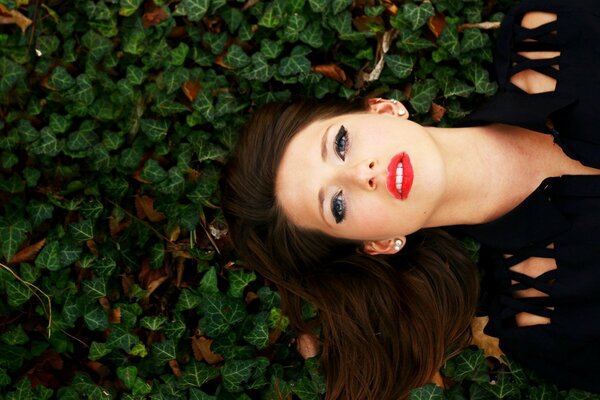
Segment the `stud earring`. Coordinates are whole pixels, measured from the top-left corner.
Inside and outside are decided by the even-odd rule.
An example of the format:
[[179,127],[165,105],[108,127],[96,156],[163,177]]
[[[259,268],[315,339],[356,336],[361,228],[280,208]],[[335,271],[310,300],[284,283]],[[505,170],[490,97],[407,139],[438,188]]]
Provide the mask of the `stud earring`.
[[400,251],[401,248],[403,243],[401,239],[397,239],[396,238],[394,247],[395,251]]
[[405,115],[406,114],[406,110],[402,108],[398,110],[398,115],[401,116]]

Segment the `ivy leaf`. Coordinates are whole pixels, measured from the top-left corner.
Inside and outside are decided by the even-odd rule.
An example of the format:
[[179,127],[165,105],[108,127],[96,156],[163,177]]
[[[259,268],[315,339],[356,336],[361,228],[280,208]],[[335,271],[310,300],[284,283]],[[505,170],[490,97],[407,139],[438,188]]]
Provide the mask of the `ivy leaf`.
[[429,2],[424,2],[420,5],[412,3],[407,3],[402,6],[402,11],[403,19],[409,22],[410,26],[413,31],[418,29],[425,25],[428,19],[436,14],[432,4]]
[[245,315],[245,310],[244,305],[235,299],[227,298],[220,294],[216,295],[205,295],[200,306],[201,310],[205,316],[199,322],[200,327],[210,336],[218,336],[226,332],[230,326],[242,320]]
[[56,134],[65,133],[69,128],[71,124],[67,118],[62,115],[56,113],[50,114],[49,128]]
[[268,39],[263,39],[260,44],[261,48],[260,53],[263,54],[266,59],[273,59],[277,58],[283,49],[283,46],[279,42]]
[[107,340],[106,344],[108,348],[113,349],[121,349],[126,352],[129,353],[134,346],[139,342],[139,338],[135,336],[130,333],[123,327],[117,325],[113,325],[111,329],[111,333]]
[[438,86],[436,80],[429,79],[424,81],[418,82],[413,85],[412,97],[409,101],[417,113],[426,113],[430,109],[431,105],[437,94],[438,90]]
[[131,389],[135,382],[137,377],[137,368],[134,366],[130,366],[126,367],[117,367],[117,375],[126,387]]
[[176,355],[175,342],[169,339],[162,342],[153,344],[151,347],[153,356],[155,357],[156,361],[162,364],[172,360],[176,359]]
[[427,384],[425,386],[411,390],[409,400],[444,400],[444,393],[441,388],[434,384]]
[[509,375],[503,374],[499,374],[497,380],[494,384],[488,383],[482,386],[491,393],[498,399],[510,398],[516,395],[519,396],[520,392],[519,388],[512,382]]
[[29,288],[25,285],[13,279],[5,281],[6,294],[8,299],[8,304],[13,307],[19,307],[30,299],[34,294],[33,290]]
[[0,335],[0,340],[6,344],[12,346],[24,344],[28,342],[29,338],[26,333],[21,324],[14,326]]
[[95,307],[84,315],[84,321],[89,330],[105,331],[108,327],[108,318],[105,312],[99,307]]
[[94,235],[94,228],[92,220],[83,220],[83,221],[70,224],[70,231],[72,235],[75,240],[84,241],[93,239]]
[[255,80],[261,82],[267,82],[271,78],[272,74],[267,61],[265,57],[262,53],[258,52],[253,55],[251,64],[243,71],[241,75],[246,79],[251,80]]
[[188,19],[193,22],[200,21],[207,11],[211,0],[182,0],[178,6],[174,15],[187,15]]
[[189,310],[194,309],[201,303],[201,299],[193,290],[188,288],[184,288],[179,296],[178,301],[176,305],[176,310],[181,311]]
[[306,28],[300,31],[299,35],[299,39],[310,46],[317,49],[323,47],[324,44],[323,39],[324,33],[321,26],[318,22],[313,22],[308,24]]
[[227,53],[223,59],[224,63],[234,68],[242,68],[246,66],[251,62],[251,58],[244,52],[240,46],[233,44],[229,48]]
[[171,94],[175,92],[180,89],[181,85],[189,79],[189,74],[188,70],[182,67],[175,67],[173,68],[169,68],[165,70],[162,76],[162,80],[167,88],[167,94]]
[[243,389],[239,386],[246,381],[252,376],[252,371],[255,364],[255,360],[233,360],[231,361],[226,361],[222,368],[223,385],[226,390],[230,392],[237,392]]
[[266,322],[256,318],[255,323],[251,331],[244,335],[244,339],[249,343],[257,347],[259,350],[264,348],[268,345],[269,341],[269,328]]
[[474,350],[466,349],[457,356],[448,361],[442,370],[445,376],[447,376],[458,381],[463,379],[468,378],[481,382],[487,382],[487,368],[485,364],[485,357],[482,349]]
[[461,44],[463,53],[464,52],[471,50],[479,49],[485,46],[486,42],[486,35],[482,34],[480,30],[476,28],[465,28],[463,35],[463,38]]
[[26,70],[20,65],[11,61],[4,57],[0,57],[0,94],[3,94],[7,92],[18,82],[22,81],[26,74]]
[[60,262],[59,246],[59,242],[53,240],[46,243],[46,244],[36,258],[35,263],[36,267],[41,268],[45,268],[51,271],[55,271],[61,269],[62,265]]
[[448,24],[442,32],[440,36],[437,41],[440,46],[448,51],[450,55],[457,58],[460,54],[461,49],[456,26]]
[[312,10],[316,13],[322,13],[326,11],[327,9],[328,1],[330,0],[308,0],[310,6]]
[[29,222],[23,219],[18,219],[14,221],[10,221],[7,219],[0,218],[0,237],[1,241],[0,248],[2,255],[6,260],[10,260],[16,253],[20,245],[26,238],[27,233],[31,231],[31,226]]
[[286,57],[281,60],[278,70],[282,76],[303,75],[307,75],[310,71],[311,65],[309,60],[305,56],[301,55],[293,55],[295,56]]
[[169,195],[179,196],[183,190],[185,183],[183,175],[181,171],[177,167],[172,167],[168,172],[168,178],[164,180],[156,186],[157,190],[164,194]]
[[98,299],[106,296],[107,292],[106,291],[106,282],[104,278],[93,278],[95,279],[83,281],[82,284],[83,291],[89,299]]
[[475,92],[478,93],[489,95],[493,94],[497,89],[497,82],[490,82],[489,75],[488,71],[479,65],[473,64],[467,67],[465,71],[465,76],[474,84],[475,88]]
[[101,358],[105,355],[109,353],[110,353],[111,350],[107,347],[105,343],[101,343],[93,341],[90,347],[90,348],[88,356],[90,360],[97,360]]
[[475,89],[462,81],[451,77],[448,78],[442,81],[442,89],[444,97],[457,96],[466,97],[471,94]]
[[337,14],[345,10],[351,5],[353,1],[351,0],[333,0],[331,4],[333,14]]
[[140,326],[144,328],[148,329],[152,331],[159,331],[162,327],[168,321],[166,317],[162,316],[158,315],[160,316],[149,316],[145,317],[140,320]]
[[280,7],[278,2],[273,2],[268,5],[264,13],[258,21],[258,25],[268,28],[272,29],[278,27],[282,22],[282,11]]
[[153,142],[157,142],[163,140],[166,136],[169,130],[169,122],[165,120],[161,119],[140,119],[140,126],[143,133]]
[[194,361],[189,364],[186,367],[180,379],[180,383],[185,386],[197,387],[201,387],[205,383],[220,376],[220,372],[218,368],[210,366],[202,362]]
[[57,90],[65,90],[69,89],[74,86],[76,82],[74,78],[67,72],[65,68],[58,66],[53,71],[48,81],[48,85],[53,88]]
[[159,183],[163,181],[168,177],[168,173],[162,168],[156,160],[151,159],[146,162],[144,167],[141,173],[140,172],[140,177],[145,180],[155,184]]
[[394,75],[400,79],[407,78],[412,73],[416,60],[416,56],[409,54],[397,55],[389,54],[385,56],[385,60],[386,64],[390,69]]
[[235,33],[235,32],[244,20],[244,14],[238,9],[233,7],[229,7],[225,11],[221,13],[221,16],[227,25],[228,29],[230,33]]
[[119,15],[127,17],[130,16],[136,12],[139,7],[142,3],[142,0],[120,0],[120,4]]
[[243,294],[245,288],[248,284],[256,279],[256,274],[252,271],[237,270],[228,271],[228,280],[230,285],[228,290],[228,294],[232,297],[237,298],[242,298]]
[[205,273],[200,283],[199,289],[201,293],[208,294],[216,294],[220,292],[217,286],[217,275],[215,267],[211,267]]
[[321,399],[320,392],[314,382],[307,377],[303,377],[298,381],[292,384],[292,389],[293,393],[297,395],[301,400],[317,400]]

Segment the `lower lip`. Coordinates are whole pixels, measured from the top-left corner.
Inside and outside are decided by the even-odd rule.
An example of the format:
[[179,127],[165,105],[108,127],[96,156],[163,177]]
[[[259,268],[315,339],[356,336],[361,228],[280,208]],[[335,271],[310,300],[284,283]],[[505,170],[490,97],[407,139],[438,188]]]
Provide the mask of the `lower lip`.
[[[409,195],[413,182],[414,175],[413,174],[413,168],[409,156],[405,153],[399,153],[391,159],[388,168],[388,173],[386,183],[387,189],[394,198],[401,200],[405,200]],[[402,165],[403,169],[401,192],[396,189],[396,172],[399,164]]]

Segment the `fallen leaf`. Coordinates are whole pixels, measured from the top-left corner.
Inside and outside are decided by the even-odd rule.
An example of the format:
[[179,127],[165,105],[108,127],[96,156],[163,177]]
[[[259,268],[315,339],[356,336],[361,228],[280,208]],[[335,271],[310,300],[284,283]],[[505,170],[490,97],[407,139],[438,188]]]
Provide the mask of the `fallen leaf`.
[[86,364],[85,365],[94,372],[98,374],[99,376],[103,378],[107,376],[111,373],[111,371],[109,367],[97,361],[88,361],[84,363]]
[[296,344],[298,353],[305,359],[314,357],[318,354],[319,348],[319,341],[317,337],[313,335],[309,334],[300,334],[296,340]]
[[343,83],[347,80],[347,76],[342,68],[335,64],[323,64],[321,65],[317,65],[312,67],[312,71],[316,73],[327,77]]
[[166,217],[164,213],[156,211],[154,208],[154,198],[144,195],[142,196],[136,195],[134,199],[136,210],[136,215],[142,219],[146,217],[152,222],[158,222],[163,221]]
[[174,375],[178,378],[181,376],[181,371],[178,364],[177,360],[176,360],[173,359],[168,361],[168,364],[172,371]]
[[439,371],[432,377],[432,383],[444,389],[446,389],[446,386],[444,380]]
[[85,242],[88,249],[93,255],[97,257],[99,254],[98,249],[97,251],[97,246],[94,240],[92,239],[90,239]]
[[186,97],[192,102],[195,100],[201,88],[201,86],[199,82],[195,80],[191,80],[193,81],[187,81],[183,83],[182,88],[183,91]]
[[36,243],[26,247],[14,255],[9,262],[9,265],[13,265],[18,264],[24,262],[29,262],[34,260],[36,256],[45,244],[46,240],[42,239]]
[[442,106],[435,103],[432,103],[430,114],[435,123],[439,123],[443,117],[445,115],[446,111],[445,107]]
[[384,22],[381,16],[374,17],[369,17],[365,15],[361,15],[353,19],[353,24],[357,31],[361,32],[368,31],[373,31],[372,25],[377,25],[381,26],[381,30],[383,30]]
[[386,9],[386,12],[392,15],[396,15],[398,12],[398,7],[394,4],[394,0],[383,0],[383,2],[382,2]]
[[501,22],[482,22],[478,23],[466,23],[462,24],[458,27],[458,31],[461,32],[465,29],[468,28],[474,28],[486,30],[490,30],[499,29],[501,26]]
[[378,47],[377,49],[375,65],[371,71],[372,72],[362,72],[357,79],[357,88],[361,88],[364,82],[369,82],[374,81],[378,79],[384,67],[385,63],[385,55],[389,50],[392,42],[398,34],[398,31],[394,29],[391,29],[386,31],[383,35],[378,35]]
[[120,324],[122,319],[121,316],[121,312],[120,308],[115,308],[111,310],[109,314],[109,322],[113,323],[114,324]]
[[213,365],[223,361],[223,357],[219,354],[215,353],[211,350],[211,347],[213,340],[202,336],[197,336],[195,335],[192,339],[192,348],[196,361],[205,360],[209,365]]
[[105,296],[104,297],[100,297],[98,300],[105,313],[109,313],[111,309],[110,303],[109,299]]
[[428,19],[428,26],[429,30],[433,33],[436,38],[439,38],[442,32],[446,26],[446,22],[445,15],[441,13],[436,13],[436,14]]
[[23,15],[18,11],[9,9],[1,3],[0,5],[0,24],[15,24],[20,27],[23,33],[25,33],[26,29],[32,24],[32,20],[31,20]]
[[473,344],[484,350],[485,357],[493,357],[501,361],[504,354],[499,347],[499,339],[485,334],[483,330],[489,320],[489,317],[486,316],[473,318],[471,325],[472,335],[473,333],[472,344]]
[[216,64],[226,69],[232,70],[235,69],[235,68],[224,63],[223,59],[226,54],[226,50],[225,52],[215,57],[215,64]]
[[152,1],[147,3],[152,5],[147,7],[145,12],[142,17],[142,22],[145,29],[149,28],[149,27],[157,25],[168,18],[167,12],[161,7],[157,6]]
[[257,294],[256,293],[252,291],[248,291],[245,297],[245,301],[247,305],[248,304],[255,300],[259,298]]

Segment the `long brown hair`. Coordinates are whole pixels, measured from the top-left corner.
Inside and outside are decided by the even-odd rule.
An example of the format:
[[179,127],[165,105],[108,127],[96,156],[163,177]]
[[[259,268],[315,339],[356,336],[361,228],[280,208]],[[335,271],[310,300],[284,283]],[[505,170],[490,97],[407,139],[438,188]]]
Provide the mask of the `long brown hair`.
[[277,170],[286,147],[295,134],[308,124],[319,119],[364,109],[359,103],[318,103],[307,99],[290,104],[278,104],[266,106],[252,115],[226,167],[221,184],[223,208],[236,249],[251,267],[278,286],[284,308],[294,327],[301,332],[311,331],[313,325],[302,320],[302,299],[312,302],[318,309],[317,323],[322,327],[323,341],[321,359],[327,375],[327,399],[397,399],[405,397],[411,389],[429,382],[446,358],[467,345],[470,338],[469,327],[478,295],[478,281],[475,267],[461,249],[459,243],[444,231],[436,229],[423,230],[412,235],[401,252],[393,256],[369,256],[357,251],[361,243],[330,237],[320,232],[298,228],[288,221],[278,205],[275,195],[275,181]]

